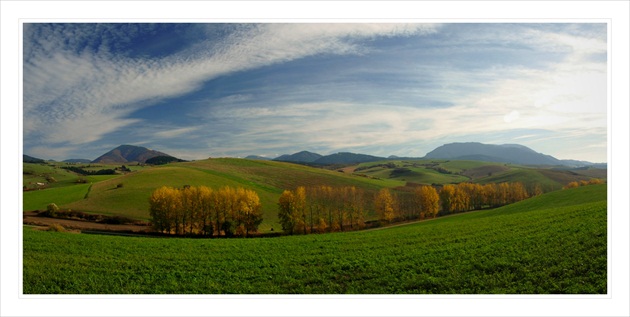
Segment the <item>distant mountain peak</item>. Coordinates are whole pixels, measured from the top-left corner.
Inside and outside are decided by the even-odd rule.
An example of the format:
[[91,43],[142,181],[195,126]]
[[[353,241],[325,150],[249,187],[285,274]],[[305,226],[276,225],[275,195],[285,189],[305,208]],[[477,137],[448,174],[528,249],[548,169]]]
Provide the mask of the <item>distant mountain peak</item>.
[[321,164],[350,164],[377,161],[385,159],[384,157],[380,157],[364,154],[359,154],[348,152],[337,152],[339,153],[324,156],[314,161],[314,163]]
[[170,155],[144,147],[140,146],[129,145],[121,145],[114,149],[113,149],[94,160],[93,163],[121,163],[134,162],[145,163],[149,159],[155,157],[161,156],[165,156],[172,157]]
[[293,162],[309,163],[313,162],[322,157],[322,155],[315,153],[307,151],[302,151],[292,154],[285,154],[278,157],[272,160],[278,161]]
[[561,161],[549,155],[539,153],[525,146],[517,144],[507,144],[501,145],[489,144],[485,144],[477,142],[457,142],[443,145],[428,153],[425,158],[455,159],[478,160],[527,165],[563,165]]
[[256,160],[271,160],[271,158],[263,156],[255,155],[249,155],[245,157],[245,159]]

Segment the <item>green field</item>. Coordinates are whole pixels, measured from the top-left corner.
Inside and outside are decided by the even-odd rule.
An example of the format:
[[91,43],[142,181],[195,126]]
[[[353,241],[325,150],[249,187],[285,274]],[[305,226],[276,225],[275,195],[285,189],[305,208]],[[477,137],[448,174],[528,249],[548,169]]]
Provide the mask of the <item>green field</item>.
[[123,237],[37,231],[24,226],[23,237],[23,293],[28,294],[224,294],[238,293],[259,294],[587,294],[607,294],[607,185],[594,185],[549,193],[501,208],[469,213],[385,229],[316,235],[245,239],[198,239]]
[[513,182],[520,182],[528,188],[538,185],[546,192],[562,189],[567,184],[573,181],[588,180],[592,178],[606,178],[606,169],[567,169],[563,170],[537,167],[530,167],[503,163],[459,160],[432,160],[418,159],[416,160],[393,160],[363,163],[356,166],[355,174],[360,174],[384,180],[397,180],[422,184],[442,184],[466,182],[485,184],[490,183]]
[[[362,189],[369,193],[375,192],[384,187],[391,188],[404,187],[407,183],[436,184],[457,183],[470,180],[478,183],[519,181],[530,187],[534,184],[541,185],[545,191],[557,190],[570,181],[591,178],[568,171],[544,170],[490,162],[435,160],[393,160],[365,163],[355,166],[361,170],[351,174],[283,162],[250,160],[229,158],[219,158],[191,162],[177,163],[154,167],[131,165],[127,166],[134,172],[115,175],[80,176],[61,168],[65,163],[32,164],[24,163],[24,183],[43,181],[49,175],[57,180],[46,189],[24,192],[24,211],[43,210],[51,202],[61,207],[91,213],[122,216],[142,220],[149,220],[149,197],[154,190],[162,186],[179,187],[186,185],[198,186],[203,185],[217,189],[225,186],[242,187],[256,191],[260,198],[263,208],[263,221],[258,230],[262,232],[280,229],[277,217],[277,201],[283,190],[304,186],[328,185],[333,187],[354,186]],[[120,164],[100,165],[73,165],[92,170],[117,168]],[[368,219],[374,219],[373,211],[367,210]],[[79,178],[85,179],[86,184],[76,184]]]
[[38,210],[45,210],[48,204],[53,203],[60,205],[65,205],[80,200],[84,199],[91,185],[92,184],[75,184],[70,186],[23,192],[23,202],[24,200],[23,210],[27,211]]
[[[264,232],[279,228],[277,221],[277,202],[282,191],[300,186],[322,185],[337,186],[354,186],[374,192],[383,187],[399,186],[405,183],[394,180],[377,180],[289,163],[225,158],[227,159],[214,159],[165,165],[139,171],[102,181],[94,184],[87,199],[81,199],[65,204],[61,207],[96,213],[111,215],[119,215],[144,220],[149,220],[149,197],[154,190],[162,186],[181,187],[185,185],[197,186],[202,185],[217,189],[225,186],[242,187],[256,191],[261,200],[264,213],[263,222],[259,229]],[[122,188],[117,188],[118,184],[122,184]]]

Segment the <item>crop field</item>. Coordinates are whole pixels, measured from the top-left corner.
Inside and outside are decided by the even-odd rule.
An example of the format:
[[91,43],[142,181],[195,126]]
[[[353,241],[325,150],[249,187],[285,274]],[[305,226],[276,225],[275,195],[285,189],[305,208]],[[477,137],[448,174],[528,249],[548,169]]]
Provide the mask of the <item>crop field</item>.
[[48,204],[53,203],[60,205],[68,204],[83,199],[87,193],[90,186],[90,184],[77,184],[69,186],[54,188],[43,190],[28,191],[23,193],[23,202],[24,200],[23,210],[27,211],[36,210],[45,210]]
[[[23,163],[23,186],[30,186],[30,183],[48,183],[50,188],[61,187],[74,183],[78,179],[77,175],[66,170],[59,168],[55,165],[47,165],[31,163]],[[49,182],[50,177],[52,177],[53,182]]]
[[607,185],[593,185],[549,193],[496,209],[467,213],[395,227],[353,232],[269,238],[239,239],[198,239],[125,237],[37,231],[25,226],[23,230],[23,293],[28,294],[368,294],[607,294]]

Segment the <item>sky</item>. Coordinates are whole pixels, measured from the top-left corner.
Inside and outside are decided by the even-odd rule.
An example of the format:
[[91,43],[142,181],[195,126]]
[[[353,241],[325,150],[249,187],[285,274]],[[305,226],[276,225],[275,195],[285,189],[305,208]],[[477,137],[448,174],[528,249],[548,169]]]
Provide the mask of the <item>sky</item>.
[[138,24],[116,23],[26,23],[23,28],[23,153],[45,159],[95,158],[121,144],[144,146],[187,160],[212,157],[260,155],[272,158],[305,150],[325,155],[340,152],[421,157],[442,144],[454,142],[479,142],[491,144],[521,144],[557,158],[607,162],[607,60],[607,25],[603,23],[450,23],[443,24],[363,23],[254,23]]

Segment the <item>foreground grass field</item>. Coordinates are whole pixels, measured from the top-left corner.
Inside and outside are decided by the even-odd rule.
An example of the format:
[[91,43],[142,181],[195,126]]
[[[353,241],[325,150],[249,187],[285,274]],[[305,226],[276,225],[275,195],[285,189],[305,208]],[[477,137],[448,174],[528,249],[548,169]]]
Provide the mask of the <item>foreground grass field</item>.
[[23,278],[23,293],[28,294],[147,294],[157,293],[180,294],[225,294],[238,293],[261,294],[399,294],[412,293],[449,294],[607,294],[607,218],[606,185],[594,185],[550,193],[504,207],[378,230],[316,235],[250,239],[192,239],[123,237],[37,231],[24,227]]

